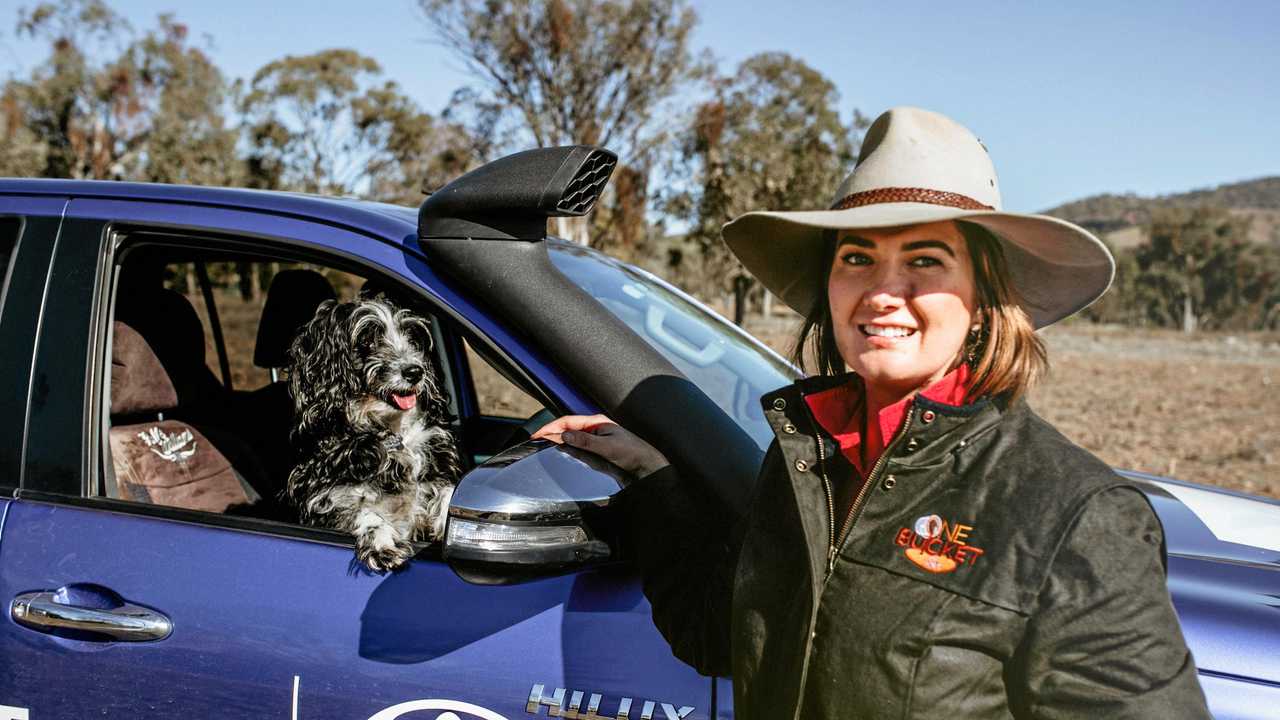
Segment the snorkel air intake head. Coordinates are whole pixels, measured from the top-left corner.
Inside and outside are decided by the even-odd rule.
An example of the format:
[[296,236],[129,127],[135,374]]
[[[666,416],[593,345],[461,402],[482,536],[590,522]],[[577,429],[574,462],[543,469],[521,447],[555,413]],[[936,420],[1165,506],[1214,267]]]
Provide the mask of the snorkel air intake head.
[[419,208],[418,239],[457,238],[517,240],[542,240],[545,236],[547,218],[585,215],[591,211],[616,166],[617,156],[604,148],[589,146],[566,146],[530,150],[500,158],[458,178],[428,197]]

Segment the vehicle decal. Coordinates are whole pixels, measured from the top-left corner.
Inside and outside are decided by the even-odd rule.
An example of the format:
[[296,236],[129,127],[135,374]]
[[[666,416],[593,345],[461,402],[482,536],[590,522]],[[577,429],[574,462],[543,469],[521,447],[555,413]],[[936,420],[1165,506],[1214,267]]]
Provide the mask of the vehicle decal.
[[[629,697],[621,697],[616,715],[600,715],[599,711],[603,698],[602,694],[592,693],[588,696],[584,691],[557,688],[548,695],[544,684],[533,684],[526,707],[526,713],[537,716],[543,706],[547,706],[547,716],[566,718],[570,720],[631,720],[631,711],[637,700]],[[638,720],[682,720],[693,712],[694,706],[677,707],[670,703],[661,703],[650,700],[644,700]],[[663,713],[660,718],[654,715],[659,710]],[[583,700],[587,701],[583,710]]]
[[982,549],[968,544],[969,533],[973,531],[973,526],[943,520],[938,514],[930,514],[917,519],[912,528],[904,527],[899,530],[894,541],[896,545],[903,548],[906,558],[920,568],[933,573],[949,573],[965,565],[972,565],[985,553]]
[[491,710],[464,702],[444,699],[424,699],[405,702],[385,709],[370,717],[369,720],[394,720],[408,713],[427,710],[442,710],[446,712],[436,716],[435,720],[471,720],[476,717],[482,720],[508,720],[505,717]]
[[171,462],[181,462],[190,458],[196,451],[196,443],[190,430],[184,430],[180,433],[174,434],[165,433],[158,427],[154,426],[145,431],[137,433],[137,437],[154,453],[160,457]]
[[1280,505],[1172,483],[1159,483],[1160,487],[1180,501],[1200,519],[1214,536],[1223,541],[1252,546],[1280,553],[1280,533],[1276,530],[1280,525]]

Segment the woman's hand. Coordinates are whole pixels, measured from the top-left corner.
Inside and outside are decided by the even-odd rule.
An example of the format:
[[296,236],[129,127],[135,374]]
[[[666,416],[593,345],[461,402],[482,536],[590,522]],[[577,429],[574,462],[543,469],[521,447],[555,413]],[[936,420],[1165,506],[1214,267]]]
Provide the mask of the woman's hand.
[[588,416],[573,415],[560,417],[537,430],[531,437],[569,445],[598,455],[637,477],[644,477],[669,465],[669,461],[656,449],[635,435],[615,423],[603,414]]

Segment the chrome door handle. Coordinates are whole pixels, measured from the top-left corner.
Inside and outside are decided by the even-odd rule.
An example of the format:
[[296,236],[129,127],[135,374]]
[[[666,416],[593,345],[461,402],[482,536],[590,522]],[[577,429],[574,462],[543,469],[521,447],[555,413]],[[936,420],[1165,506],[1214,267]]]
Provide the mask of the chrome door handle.
[[164,639],[172,632],[172,623],[166,616],[149,609],[127,603],[117,608],[109,609],[89,608],[55,602],[53,592],[30,592],[16,596],[11,604],[11,616],[16,623],[40,631],[47,631],[53,629],[65,629],[103,634],[121,641],[138,642]]

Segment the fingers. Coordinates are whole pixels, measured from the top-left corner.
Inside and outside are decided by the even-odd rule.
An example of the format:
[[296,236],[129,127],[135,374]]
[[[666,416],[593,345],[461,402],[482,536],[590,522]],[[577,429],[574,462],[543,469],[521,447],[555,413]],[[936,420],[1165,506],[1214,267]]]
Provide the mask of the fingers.
[[560,444],[562,434],[567,430],[572,431],[577,430],[589,432],[603,425],[613,425],[613,421],[603,414],[588,415],[573,415],[563,416],[548,423],[533,433],[532,438],[549,440]]
[[667,460],[659,451],[602,414],[586,416],[565,416],[552,421],[535,432],[532,437],[570,446],[596,454],[625,470],[643,476],[668,464]]

